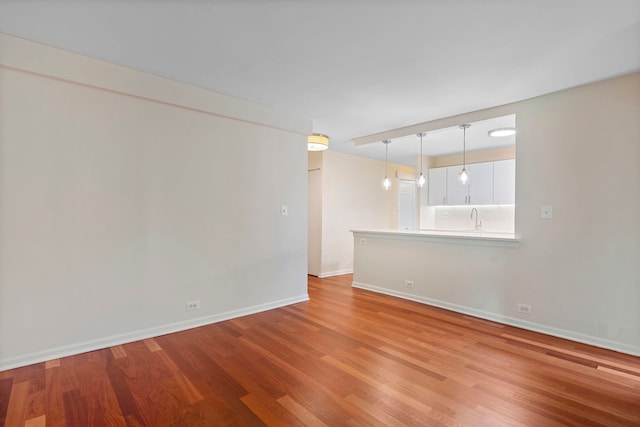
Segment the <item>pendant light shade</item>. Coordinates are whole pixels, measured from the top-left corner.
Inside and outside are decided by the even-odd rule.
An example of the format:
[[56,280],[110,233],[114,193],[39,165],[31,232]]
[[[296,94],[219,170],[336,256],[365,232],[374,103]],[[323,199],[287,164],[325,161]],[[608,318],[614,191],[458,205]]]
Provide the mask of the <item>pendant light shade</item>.
[[424,175],[423,174],[423,137],[426,136],[426,133],[418,133],[417,135],[420,139],[420,173],[418,178],[416,181],[418,187],[424,187],[426,183],[426,179]]
[[461,172],[460,171],[459,178],[460,180],[463,185],[467,184],[467,183],[469,179],[469,173],[464,166]]
[[383,144],[385,144],[385,177],[382,182],[382,184],[385,190],[389,190],[391,186],[391,182],[388,177],[388,146],[391,142],[391,140],[382,140]]
[[328,149],[329,141],[328,136],[322,134],[314,133],[308,136],[308,151],[322,151]]
[[391,182],[388,177],[385,176],[384,180],[383,181],[383,186],[385,190],[389,190],[391,186]]
[[470,173],[466,169],[466,129],[470,127],[470,124],[463,124],[459,126],[463,131],[463,166],[462,170],[459,175],[460,182],[464,185],[467,184],[470,177]]

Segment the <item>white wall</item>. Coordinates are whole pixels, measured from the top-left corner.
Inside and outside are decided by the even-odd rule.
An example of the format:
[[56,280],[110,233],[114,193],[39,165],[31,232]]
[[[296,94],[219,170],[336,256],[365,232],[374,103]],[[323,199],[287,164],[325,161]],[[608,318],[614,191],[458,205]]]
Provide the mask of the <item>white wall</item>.
[[[312,121],[100,61],[0,34],[0,369],[7,368],[169,332],[307,299],[306,253],[306,135]],[[201,300],[201,310],[185,312],[186,301]],[[280,216],[280,205],[288,204],[289,216]]]
[[[634,354],[640,354],[640,196],[640,72],[617,78],[442,121],[462,123],[486,117],[516,113],[518,125],[516,195],[516,234],[523,238],[520,248],[492,247],[370,239],[367,246],[356,245],[354,283],[530,328]],[[552,205],[554,217],[550,221],[539,218],[541,205]],[[532,315],[516,313],[517,303],[532,304]],[[414,281],[414,289],[409,293],[403,284],[406,279]]]
[[398,178],[410,177],[414,178],[414,168],[389,163],[389,177],[392,181],[392,188],[386,192],[381,184],[385,173],[385,162],[327,150],[320,153],[309,153],[309,165],[322,170],[322,226],[321,253],[321,267],[320,278],[353,272],[353,238],[349,230],[356,228],[393,228],[397,227]]

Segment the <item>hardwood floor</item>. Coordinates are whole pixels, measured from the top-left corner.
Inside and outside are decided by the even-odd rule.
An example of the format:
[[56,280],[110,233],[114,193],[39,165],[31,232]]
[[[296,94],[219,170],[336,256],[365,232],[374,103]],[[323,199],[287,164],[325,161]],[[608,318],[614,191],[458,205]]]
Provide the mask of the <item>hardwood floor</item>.
[[294,426],[416,426],[459,425],[552,426],[567,425],[640,426],[640,358],[538,334],[407,301],[351,288],[351,275],[325,279],[309,278],[310,301],[200,328],[11,370],[0,372],[0,423],[9,426]]

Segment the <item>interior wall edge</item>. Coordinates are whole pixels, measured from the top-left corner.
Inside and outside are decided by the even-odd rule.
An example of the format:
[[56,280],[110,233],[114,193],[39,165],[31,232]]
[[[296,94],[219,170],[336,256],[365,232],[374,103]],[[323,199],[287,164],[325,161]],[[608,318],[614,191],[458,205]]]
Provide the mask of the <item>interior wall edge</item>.
[[352,269],[348,269],[337,271],[321,272],[321,274],[317,277],[322,278],[326,278],[340,275],[351,274],[353,273],[353,269],[351,268]]
[[236,310],[229,311],[159,326],[87,341],[36,352],[18,357],[0,360],[0,371],[8,370],[51,360],[129,343],[187,330],[266,311],[310,300],[308,294],[257,305]]
[[557,328],[534,322],[527,321],[497,313],[488,312],[461,305],[449,303],[444,301],[407,293],[395,291],[391,289],[354,281],[351,286],[361,289],[392,296],[428,305],[475,317],[531,331],[598,347],[640,357],[640,346],[629,345],[624,343],[603,339],[598,337],[579,333],[564,329]]
[[305,136],[312,132],[307,118],[266,106],[252,103],[215,92],[148,73],[27,40],[4,33],[0,33],[0,67],[54,79],[99,90],[102,90],[221,117]]

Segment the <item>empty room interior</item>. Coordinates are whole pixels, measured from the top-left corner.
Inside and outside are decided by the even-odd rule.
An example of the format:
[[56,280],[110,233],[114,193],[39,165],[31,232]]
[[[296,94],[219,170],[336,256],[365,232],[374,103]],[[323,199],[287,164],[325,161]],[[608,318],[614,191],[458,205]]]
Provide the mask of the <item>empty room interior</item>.
[[0,426],[565,426],[640,426],[640,2],[635,0],[485,1],[198,1],[127,1],[0,1]]

